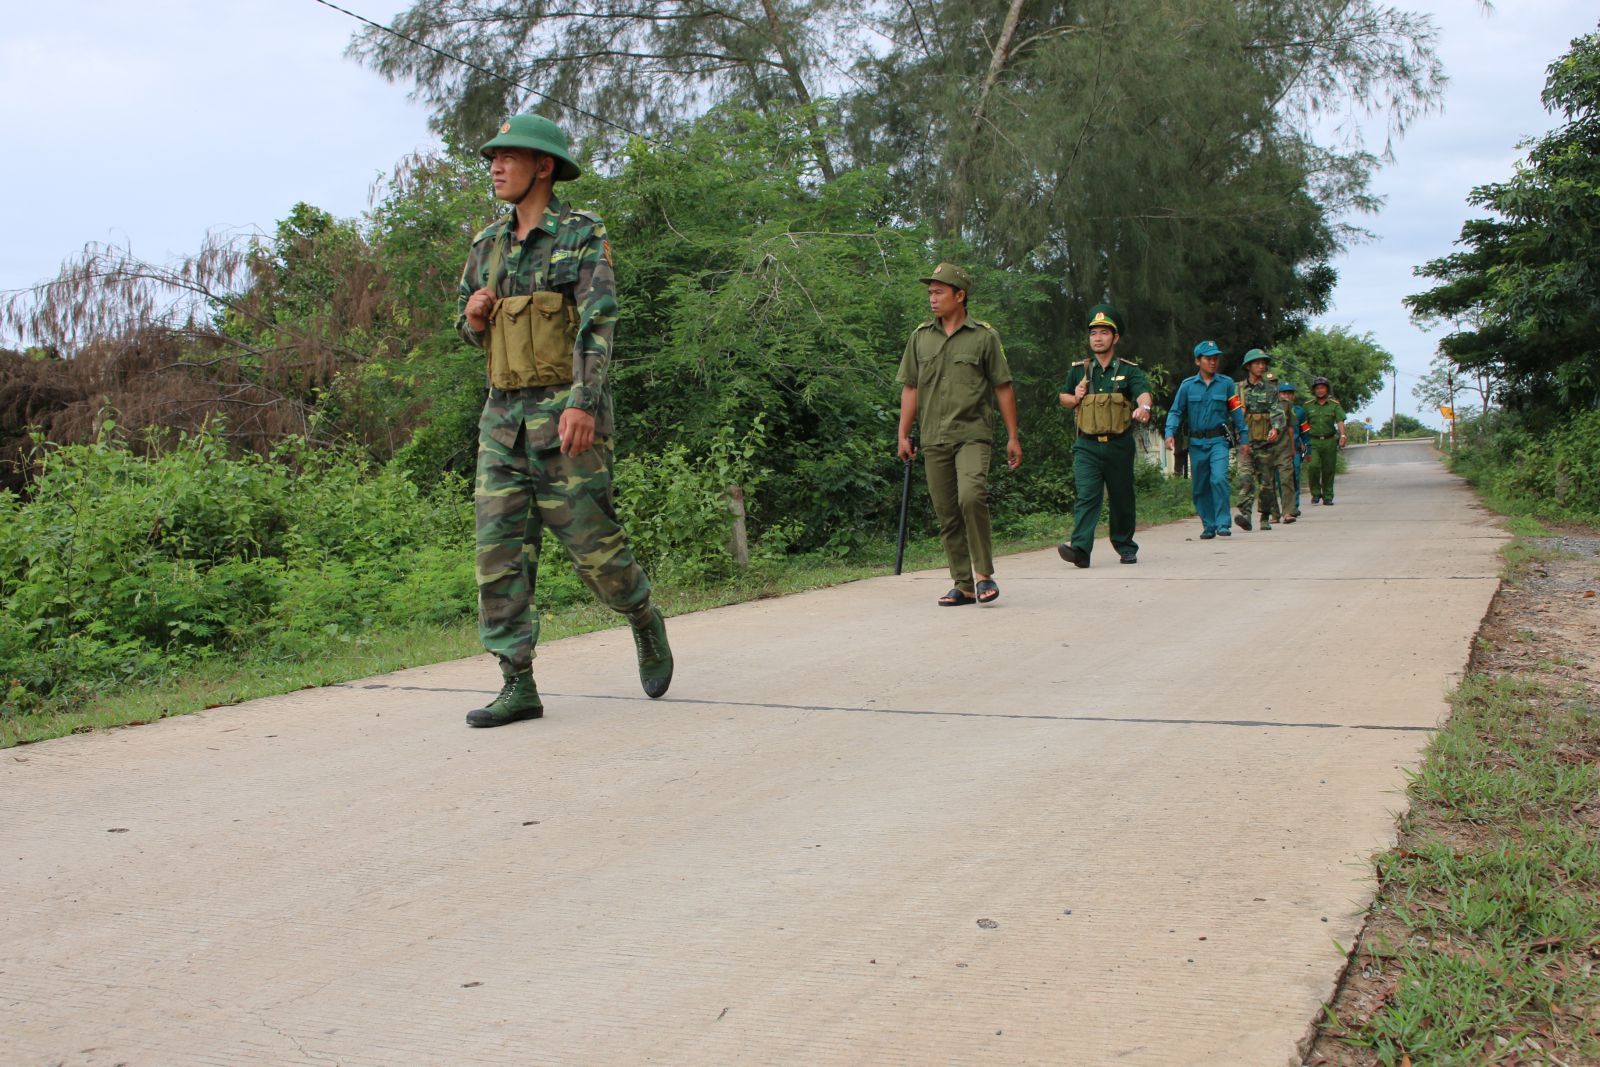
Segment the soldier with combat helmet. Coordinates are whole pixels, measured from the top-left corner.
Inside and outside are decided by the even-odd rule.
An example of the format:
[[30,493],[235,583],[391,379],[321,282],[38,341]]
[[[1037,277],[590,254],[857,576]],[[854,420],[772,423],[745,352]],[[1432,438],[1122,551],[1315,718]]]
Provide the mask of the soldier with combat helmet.
[[1136,564],[1134,468],[1136,449],[1131,427],[1149,422],[1152,401],[1147,378],[1140,366],[1117,355],[1124,319],[1109,303],[1091,307],[1087,324],[1089,357],[1071,366],[1058,398],[1063,407],[1075,412],[1076,436],[1073,448],[1073,464],[1076,495],[1073,530],[1068,540],[1057,547],[1061,558],[1079,568],[1087,568],[1103,503],[1109,501],[1108,536],[1122,564]]
[[1236,393],[1242,409],[1252,448],[1248,455],[1241,453],[1241,485],[1236,520],[1243,529],[1250,530],[1252,509],[1259,499],[1259,518],[1261,531],[1271,530],[1271,515],[1277,506],[1274,479],[1278,445],[1286,441],[1287,422],[1277,391],[1277,381],[1267,379],[1267,368],[1272,356],[1258,348],[1247,351],[1242,362],[1247,376],[1237,384]]
[[1345,412],[1337,401],[1332,398],[1330,382],[1324,377],[1317,377],[1312,384],[1313,399],[1306,409],[1306,418],[1309,425],[1310,453],[1307,470],[1311,503],[1332,506],[1338,453],[1346,445]]
[[460,282],[457,331],[467,343],[486,350],[489,392],[480,417],[475,501],[480,640],[499,662],[504,684],[494,701],[467,714],[468,725],[488,728],[543,715],[543,705],[531,672],[540,621],[533,607],[543,529],[550,529],[570,555],[579,576],[605,605],[628,618],[633,632],[641,685],[652,699],[666,693],[674,670],[662,613],[651,605],[650,582],[635,560],[613,506],[611,476],[613,413],[608,374],[618,305],[609,243],[601,218],[558,199],[553,184],[579,177],[565,134],[554,122],[534,113],[509,118],[480,150],[489,163],[493,192],[512,209],[475,236]]
[[970,316],[967,301],[974,284],[969,272],[945,261],[920,281],[926,286],[932,318],[912,329],[896,375],[902,386],[897,450],[901,460],[910,462],[918,451],[909,439],[914,421],[918,427],[930,498],[939,522],[941,539],[954,585],[938,602],[942,607],[994,602],[1000,592],[993,576],[992,537],[987,487],[997,406],[1008,431],[1007,464],[1015,470],[1022,459],[1013,379],[996,329]]

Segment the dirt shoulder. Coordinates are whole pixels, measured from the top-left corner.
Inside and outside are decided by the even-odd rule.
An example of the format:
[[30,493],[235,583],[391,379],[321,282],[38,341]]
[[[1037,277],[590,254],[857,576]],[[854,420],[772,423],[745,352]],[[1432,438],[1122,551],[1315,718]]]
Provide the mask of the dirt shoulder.
[[1407,791],[1413,807],[1401,818],[1396,848],[1374,858],[1381,887],[1336,993],[1303,1059],[1307,1067],[1365,1067],[1376,1064],[1600,1064],[1600,791],[1600,556],[1600,535],[1582,528],[1522,538],[1507,549],[1508,575],[1475,640],[1468,678],[1453,698],[1454,712]]

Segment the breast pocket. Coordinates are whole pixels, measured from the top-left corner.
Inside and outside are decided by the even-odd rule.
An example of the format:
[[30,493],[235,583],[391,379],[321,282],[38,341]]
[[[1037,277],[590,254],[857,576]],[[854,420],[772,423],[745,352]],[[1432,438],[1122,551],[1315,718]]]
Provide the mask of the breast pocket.
[[956,384],[964,386],[977,386],[983,384],[985,379],[981,358],[976,355],[960,354],[952,357],[952,377]]

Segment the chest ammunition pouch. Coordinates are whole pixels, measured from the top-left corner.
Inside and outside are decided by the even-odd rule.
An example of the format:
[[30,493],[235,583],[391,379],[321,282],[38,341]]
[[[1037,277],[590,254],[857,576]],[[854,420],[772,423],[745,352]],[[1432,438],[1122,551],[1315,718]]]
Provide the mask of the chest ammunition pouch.
[[[1092,436],[1121,435],[1131,425],[1132,405],[1128,397],[1119,392],[1109,393],[1087,393],[1080,399],[1076,408],[1077,430],[1082,434]],[[1091,373],[1086,360],[1084,370],[1086,377]]]
[[[498,389],[517,389],[571,384],[573,377],[574,350],[579,328],[579,317],[574,298],[553,287],[526,294],[498,297],[490,313],[487,343],[489,383]],[[576,283],[577,248],[569,236],[577,230],[563,218],[551,263],[549,282],[552,286]],[[499,292],[503,240],[497,235],[490,259],[487,278]]]

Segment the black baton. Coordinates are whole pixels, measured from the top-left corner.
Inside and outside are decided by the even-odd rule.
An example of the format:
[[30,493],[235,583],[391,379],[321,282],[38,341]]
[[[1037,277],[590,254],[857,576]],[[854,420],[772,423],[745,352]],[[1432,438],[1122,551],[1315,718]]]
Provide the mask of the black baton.
[[911,486],[912,459],[906,459],[904,463],[904,472],[902,494],[900,505],[897,544],[897,553],[894,574],[899,576],[902,572],[907,535],[907,519],[909,495]]

